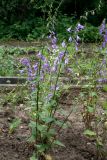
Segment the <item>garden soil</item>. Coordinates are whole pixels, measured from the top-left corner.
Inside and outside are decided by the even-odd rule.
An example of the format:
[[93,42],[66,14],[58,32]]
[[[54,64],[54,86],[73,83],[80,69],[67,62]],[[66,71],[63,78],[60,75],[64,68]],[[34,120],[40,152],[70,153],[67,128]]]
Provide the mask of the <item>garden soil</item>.
[[[60,103],[63,108],[69,113],[72,108],[74,107],[75,108],[69,118],[69,128],[60,131],[60,133],[58,137],[65,146],[66,147],[57,147],[50,151],[48,154],[52,156],[52,160],[97,160],[96,155],[96,150],[95,143],[94,139],[90,139],[84,136],[83,133],[84,129],[84,125],[82,121],[82,117],[80,113],[81,111],[81,106],[77,104],[79,103],[74,103],[76,101],[80,91],[79,90],[75,90],[63,94],[60,100]],[[0,160],[29,160],[30,155],[31,156],[34,149],[32,145],[31,145],[27,142],[27,138],[30,134],[27,125],[29,122],[29,120],[24,111],[24,104],[20,104],[15,107],[15,111],[11,106],[11,104],[5,104],[1,107],[0,114]],[[9,125],[12,120],[17,117],[19,117],[23,120],[19,128],[12,134],[9,133]],[[57,113],[57,116],[59,116],[59,118],[64,118],[62,117]],[[107,158],[102,158],[104,159],[98,159],[101,160],[107,160]],[[73,98],[75,100],[73,103]]]

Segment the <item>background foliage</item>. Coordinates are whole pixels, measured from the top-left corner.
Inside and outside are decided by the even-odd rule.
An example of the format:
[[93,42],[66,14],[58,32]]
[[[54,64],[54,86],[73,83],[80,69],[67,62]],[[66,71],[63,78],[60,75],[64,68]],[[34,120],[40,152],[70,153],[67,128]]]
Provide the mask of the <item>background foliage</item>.
[[[70,18],[73,17],[74,19],[73,23],[77,21],[76,20],[80,19],[80,16],[85,14],[87,16],[87,20],[83,19],[82,22],[87,22],[93,25],[94,26],[99,26],[101,23],[103,19],[107,17],[107,11],[106,13],[107,8],[107,4],[106,0],[95,0],[85,1],[87,0],[35,0],[7,0],[1,0],[0,3],[0,39],[5,38],[11,38],[29,40],[40,38],[43,34],[43,33],[47,34],[48,32],[48,28],[46,28],[46,24],[50,21],[56,18],[54,23],[56,24],[56,19],[60,21],[58,22],[57,26],[56,26],[60,36],[63,34],[64,29],[65,25],[68,26],[72,23],[71,22]],[[96,12],[89,12],[89,14],[87,14],[87,11],[91,11],[93,10]],[[54,15],[55,17],[52,16]]]

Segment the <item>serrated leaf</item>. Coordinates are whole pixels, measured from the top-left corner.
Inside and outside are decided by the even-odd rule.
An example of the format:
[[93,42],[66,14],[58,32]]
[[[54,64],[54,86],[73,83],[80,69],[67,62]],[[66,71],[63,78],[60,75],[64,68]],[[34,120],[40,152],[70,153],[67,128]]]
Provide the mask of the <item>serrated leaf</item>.
[[65,147],[65,145],[59,141],[57,139],[56,141],[55,139],[54,144],[60,146]]
[[94,131],[90,130],[86,129],[88,130],[85,130],[83,134],[89,136],[96,136],[96,133]]

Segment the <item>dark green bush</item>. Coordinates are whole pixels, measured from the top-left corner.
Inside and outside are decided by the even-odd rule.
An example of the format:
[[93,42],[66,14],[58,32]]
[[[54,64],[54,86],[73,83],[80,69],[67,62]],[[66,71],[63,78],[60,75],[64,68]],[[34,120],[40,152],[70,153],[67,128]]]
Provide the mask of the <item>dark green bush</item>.
[[[47,36],[49,32],[49,28],[47,26],[47,21],[40,17],[37,17],[33,19],[27,19],[23,22],[18,21],[18,22],[8,26],[4,23],[1,20],[0,25],[0,39],[6,38],[11,39],[17,39],[22,40],[20,39],[27,40],[32,40],[36,39],[36,40],[44,36],[45,37]],[[67,33],[67,28],[72,27],[72,29],[75,28],[75,27],[77,23],[77,19],[73,16],[69,17],[66,15],[59,15],[55,21],[55,30],[58,38],[61,42],[64,39],[68,39],[69,35],[68,31]],[[86,42],[98,42],[101,40],[101,36],[100,36],[98,27],[93,26],[90,24],[86,24],[84,30],[82,30],[79,34],[83,41]]]
[[11,25],[6,26],[8,25],[4,24],[6,23],[0,22],[0,39],[8,38],[11,39],[17,39],[21,40],[19,39],[28,40],[37,39],[41,37],[44,33],[47,33],[46,24],[46,23],[43,18],[38,18],[38,17],[34,19],[27,19],[23,22],[19,21],[18,22]]
[[99,33],[99,28],[91,25],[90,24],[86,24],[84,30],[82,30],[79,34],[79,35],[84,42],[91,42],[89,43],[97,42],[101,41],[101,35]]

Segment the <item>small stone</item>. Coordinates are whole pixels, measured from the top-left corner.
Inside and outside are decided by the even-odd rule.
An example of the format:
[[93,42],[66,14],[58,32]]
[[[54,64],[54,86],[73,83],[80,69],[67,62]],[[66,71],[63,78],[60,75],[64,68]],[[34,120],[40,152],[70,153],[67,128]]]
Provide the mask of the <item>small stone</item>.
[[17,158],[20,156],[17,154],[15,154],[14,157]]
[[20,104],[21,109],[24,105],[25,104]]
[[91,145],[90,141],[89,143],[88,141],[87,145]]
[[25,126],[20,126],[20,129],[23,129],[24,127]]

